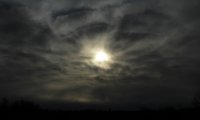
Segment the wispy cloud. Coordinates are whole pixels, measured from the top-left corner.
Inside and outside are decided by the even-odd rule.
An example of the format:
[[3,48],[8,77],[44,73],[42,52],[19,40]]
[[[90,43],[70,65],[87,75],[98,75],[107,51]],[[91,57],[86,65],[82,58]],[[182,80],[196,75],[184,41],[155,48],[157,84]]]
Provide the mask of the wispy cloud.
[[[54,100],[70,102],[100,103],[109,104],[134,105],[139,104],[144,105],[153,105],[157,104],[168,105],[179,103],[185,104],[190,102],[199,88],[199,61],[200,57],[198,53],[199,49],[199,23],[198,11],[200,4],[199,0],[193,0],[189,2],[185,0],[171,0],[167,1],[161,0],[153,0],[149,1],[145,0],[104,0],[100,1],[92,0],[59,0],[55,1],[51,0],[39,0],[35,1],[15,0],[3,1],[1,0],[0,5],[0,92],[0,96],[21,96],[34,99],[49,100]],[[91,63],[92,55],[92,51],[101,47],[105,48],[113,58],[112,64],[109,64],[109,69],[103,69],[98,67]]]

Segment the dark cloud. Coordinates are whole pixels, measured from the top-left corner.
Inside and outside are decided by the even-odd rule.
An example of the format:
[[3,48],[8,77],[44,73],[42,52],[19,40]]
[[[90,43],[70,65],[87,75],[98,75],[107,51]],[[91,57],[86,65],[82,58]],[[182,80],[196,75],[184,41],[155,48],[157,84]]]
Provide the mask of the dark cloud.
[[74,20],[78,19],[78,20],[83,18],[87,16],[90,12],[95,11],[93,9],[87,8],[79,8],[75,9],[71,9],[67,11],[63,10],[59,11],[56,11],[52,16],[53,19],[55,20],[59,17],[67,16],[67,18],[73,21]]
[[[1,92],[1,97],[6,96],[18,96],[25,94],[24,89],[31,87],[34,83],[33,79],[35,78],[36,74],[39,75],[38,73],[45,74],[52,70],[51,66],[53,66],[52,63],[45,59],[41,54],[48,50],[47,45],[50,39],[53,35],[49,27],[33,20],[31,18],[27,7],[19,3],[13,2],[0,2],[0,18],[1,16],[0,25],[0,52],[1,60],[0,67],[1,91],[8,91],[6,92]],[[12,88],[14,90],[8,90]]]
[[0,17],[2,18],[0,23],[1,43],[2,44],[14,45],[16,46],[21,45],[19,46],[28,45],[35,45],[33,44],[40,45],[44,45],[46,44],[46,40],[51,34],[51,32],[47,26],[41,25],[38,23],[37,23],[30,19],[30,16],[27,10],[26,6],[17,3],[1,2],[0,11],[1,11],[1,15]]
[[[199,61],[200,57],[198,53],[199,49],[199,26],[200,24],[198,14],[200,2],[196,0],[189,1],[185,0],[170,0],[166,1],[162,0],[128,0],[124,1],[120,0],[101,0],[103,1],[89,0],[80,1],[66,0],[51,1],[44,0],[32,1],[16,0],[0,1],[0,90],[1,88],[0,97],[8,96],[15,97],[24,97],[36,100],[49,101],[53,101],[78,104],[83,103],[89,105],[104,105],[118,108],[129,109],[129,106],[136,109],[144,106],[153,107],[187,105],[191,103],[194,97],[199,91],[199,70]],[[109,69],[103,69],[92,63],[92,51],[98,47],[102,47],[107,49],[113,57],[113,62],[109,65]]]

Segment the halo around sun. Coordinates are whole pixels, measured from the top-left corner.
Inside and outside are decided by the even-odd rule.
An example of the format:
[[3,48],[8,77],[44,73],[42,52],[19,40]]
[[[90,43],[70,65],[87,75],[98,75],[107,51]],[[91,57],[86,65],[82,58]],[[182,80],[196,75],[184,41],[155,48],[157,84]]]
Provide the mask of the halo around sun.
[[80,44],[82,47],[81,52],[80,50],[80,55],[84,57],[84,62],[88,65],[92,67],[97,67],[103,69],[111,69],[112,66],[114,62],[114,59],[113,52],[110,47],[110,42],[112,38],[110,38],[110,35],[104,34],[100,35],[93,38],[89,38],[87,37],[82,39]]

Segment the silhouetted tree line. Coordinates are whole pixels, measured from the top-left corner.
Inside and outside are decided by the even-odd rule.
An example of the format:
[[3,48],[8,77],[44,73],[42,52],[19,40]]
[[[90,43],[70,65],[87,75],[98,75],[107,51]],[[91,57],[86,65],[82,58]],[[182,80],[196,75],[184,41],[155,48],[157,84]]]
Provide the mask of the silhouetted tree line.
[[21,100],[17,100],[13,102],[10,102],[8,99],[4,98],[3,98],[0,103],[0,111],[14,111],[12,112],[19,111],[26,111],[24,112],[33,111],[42,111],[43,109],[38,105],[33,102],[29,101]]
[[[9,112],[36,112],[47,111],[45,112],[51,111],[62,112],[66,112],[62,110],[54,110],[48,109],[44,109],[39,105],[33,102],[25,100],[20,100],[12,101],[12,102],[5,98],[3,98],[0,102],[0,111]],[[177,112],[175,111],[183,112],[181,111],[190,112],[200,112],[200,97],[195,97],[193,102],[193,106],[191,108],[175,109],[172,107],[170,107],[162,109],[157,110],[145,109],[140,110],[140,112]],[[84,109],[86,110],[81,110],[77,112],[83,111],[90,112],[90,111],[97,112],[102,112],[102,110],[98,110]],[[110,109],[108,110],[106,111],[113,111]],[[114,111],[116,111],[115,109]]]

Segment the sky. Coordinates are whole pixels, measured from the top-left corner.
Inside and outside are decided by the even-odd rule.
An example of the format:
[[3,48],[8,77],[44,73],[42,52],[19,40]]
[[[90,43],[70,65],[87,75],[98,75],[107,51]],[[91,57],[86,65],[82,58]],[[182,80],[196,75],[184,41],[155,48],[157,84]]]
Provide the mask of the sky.
[[[20,98],[27,99],[44,103],[69,104],[78,108],[77,105],[82,104],[90,106],[94,105],[119,109],[139,109],[144,107],[155,108],[171,106],[176,107],[191,105],[195,97],[200,95],[200,46],[200,15],[199,17],[200,4],[200,0],[96,0],[0,0],[0,98]],[[110,61],[104,63],[100,63],[93,61],[94,55],[99,50],[105,50],[110,57]]]

